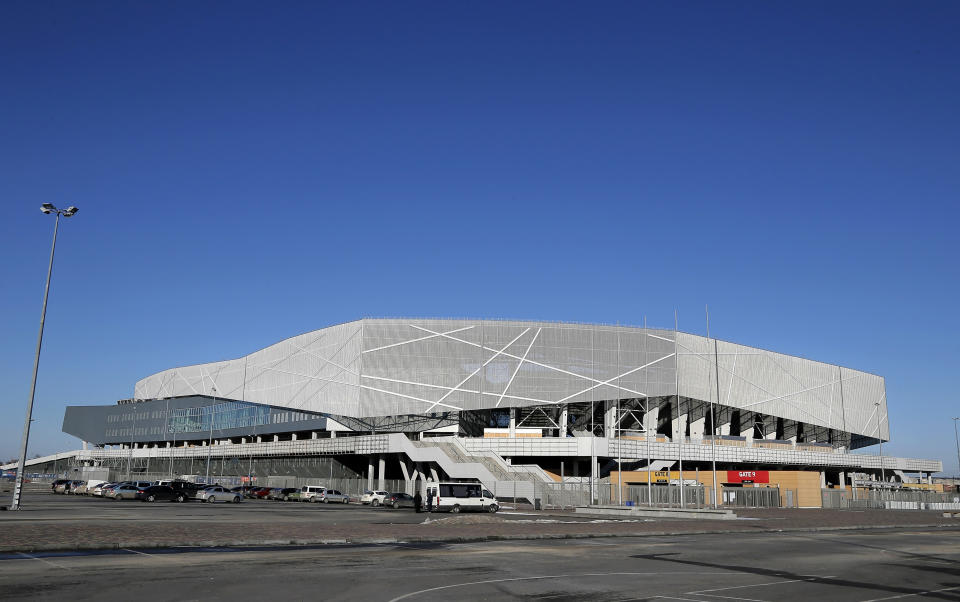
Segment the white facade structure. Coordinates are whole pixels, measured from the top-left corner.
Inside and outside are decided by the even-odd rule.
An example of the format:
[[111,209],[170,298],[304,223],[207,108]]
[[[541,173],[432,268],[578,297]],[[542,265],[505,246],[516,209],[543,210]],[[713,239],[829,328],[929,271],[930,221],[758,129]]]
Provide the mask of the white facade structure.
[[366,479],[372,488],[390,478],[404,479],[409,490],[417,480],[478,479],[493,490],[511,483],[513,494],[560,480],[595,483],[621,471],[722,470],[816,471],[823,486],[843,486],[854,479],[897,481],[907,472],[928,476],[943,469],[940,461],[861,454],[853,450],[890,440],[884,378],[866,372],[672,330],[568,323],[434,319],[363,319],[298,335],[237,359],[166,369],[136,382],[133,399],[113,405],[67,407],[63,429],[84,441],[83,449],[71,452],[74,463],[127,468],[162,466],[172,474],[195,474],[198,461],[219,460],[221,474],[304,476],[316,473]]

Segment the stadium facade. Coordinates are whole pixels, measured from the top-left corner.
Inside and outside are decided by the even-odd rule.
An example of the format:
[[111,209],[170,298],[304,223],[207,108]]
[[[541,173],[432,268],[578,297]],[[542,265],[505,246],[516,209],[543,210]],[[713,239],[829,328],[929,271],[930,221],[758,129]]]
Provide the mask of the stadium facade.
[[943,468],[939,461],[861,454],[855,450],[890,440],[884,377],[861,371],[672,330],[566,323],[430,319],[364,319],[298,335],[238,359],[167,369],[138,381],[132,398],[107,406],[70,406],[65,413],[63,430],[84,440],[84,449],[71,452],[75,464],[149,471],[163,465],[176,474],[195,474],[214,457],[218,471],[262,480],[278,476],[363,478],[373,487],[387,479],[402,478],[411,490],[419,479],[475,478],[500,491],[510,482],[515,493],[558,481],[599,483],[630,474],[665,475],[669,482],[681,468],[689,474],[707,474],[716,463],[721,487],[743,486],[727,473],[786,471],[814,475],[818,487],[848,487],[856,481],[900,481],[907,472],[927,477]]

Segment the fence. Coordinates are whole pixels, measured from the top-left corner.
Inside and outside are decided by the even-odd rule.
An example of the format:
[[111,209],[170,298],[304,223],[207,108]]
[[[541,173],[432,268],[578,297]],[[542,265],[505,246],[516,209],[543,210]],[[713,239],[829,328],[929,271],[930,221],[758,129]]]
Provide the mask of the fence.
[[795,490],[786,490],[781,496],[781,489],[772,487],[756,487],[752,488],[724,488],[722,492],[723,506],[758,508],[777,508],[783,506],[794,506],[797,498]]
[[822,494],[823,507],[835,509],[884,509],[939,510],[960,510],[960,494],[954,493],[942,493],[926,491],[886,491],[856,490],[852,491],[839,489],[823,489]]

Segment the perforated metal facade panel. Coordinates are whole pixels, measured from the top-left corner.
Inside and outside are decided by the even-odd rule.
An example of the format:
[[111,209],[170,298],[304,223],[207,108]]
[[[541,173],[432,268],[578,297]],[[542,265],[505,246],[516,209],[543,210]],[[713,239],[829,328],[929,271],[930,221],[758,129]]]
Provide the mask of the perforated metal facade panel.
[[[299,335],[237,360],[172,369],[147,377],[136,384],[135,394],[139,399],[211,393],[215,385],[219,396],[284,407],[362,417],[555,404],[674,395],[677,391],[674,331],[595,325],[506,321],[396,319],[366,319]],[[878,376],[719,340],[720,404],[873,437],[879,433],[888,440],[884,380]],[[680,395],[697,399],[717,401],[713,339],[679,333]]]

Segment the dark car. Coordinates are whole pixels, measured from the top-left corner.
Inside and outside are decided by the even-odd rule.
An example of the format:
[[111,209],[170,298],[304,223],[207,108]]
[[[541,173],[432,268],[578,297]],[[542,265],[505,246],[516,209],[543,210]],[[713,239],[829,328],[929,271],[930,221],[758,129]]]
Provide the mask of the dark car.
[[403,507],[415,508],[414,497],[406,493],[393,493],[386,497],[383,503],[385,506],[397,509]]
[[198,492],[205,488],[207,485],[198,484],[186,481],[176,480],[171,482],[169,486],[175,491],[184,495],[187,500],[192,499],[196,499]]
[[154,485],[141,490],[140,499],[145,502],[166,501],[172,501],[180,503],[185,502],[188,498],[186,494],[182,491],[177,491],[173,488],[169,486]]
[[270,499],[282,501],[289,501],[291,495],[295,492],[299,492],[299,489],[295,488],[275,488],[268,494],[267,499]]

